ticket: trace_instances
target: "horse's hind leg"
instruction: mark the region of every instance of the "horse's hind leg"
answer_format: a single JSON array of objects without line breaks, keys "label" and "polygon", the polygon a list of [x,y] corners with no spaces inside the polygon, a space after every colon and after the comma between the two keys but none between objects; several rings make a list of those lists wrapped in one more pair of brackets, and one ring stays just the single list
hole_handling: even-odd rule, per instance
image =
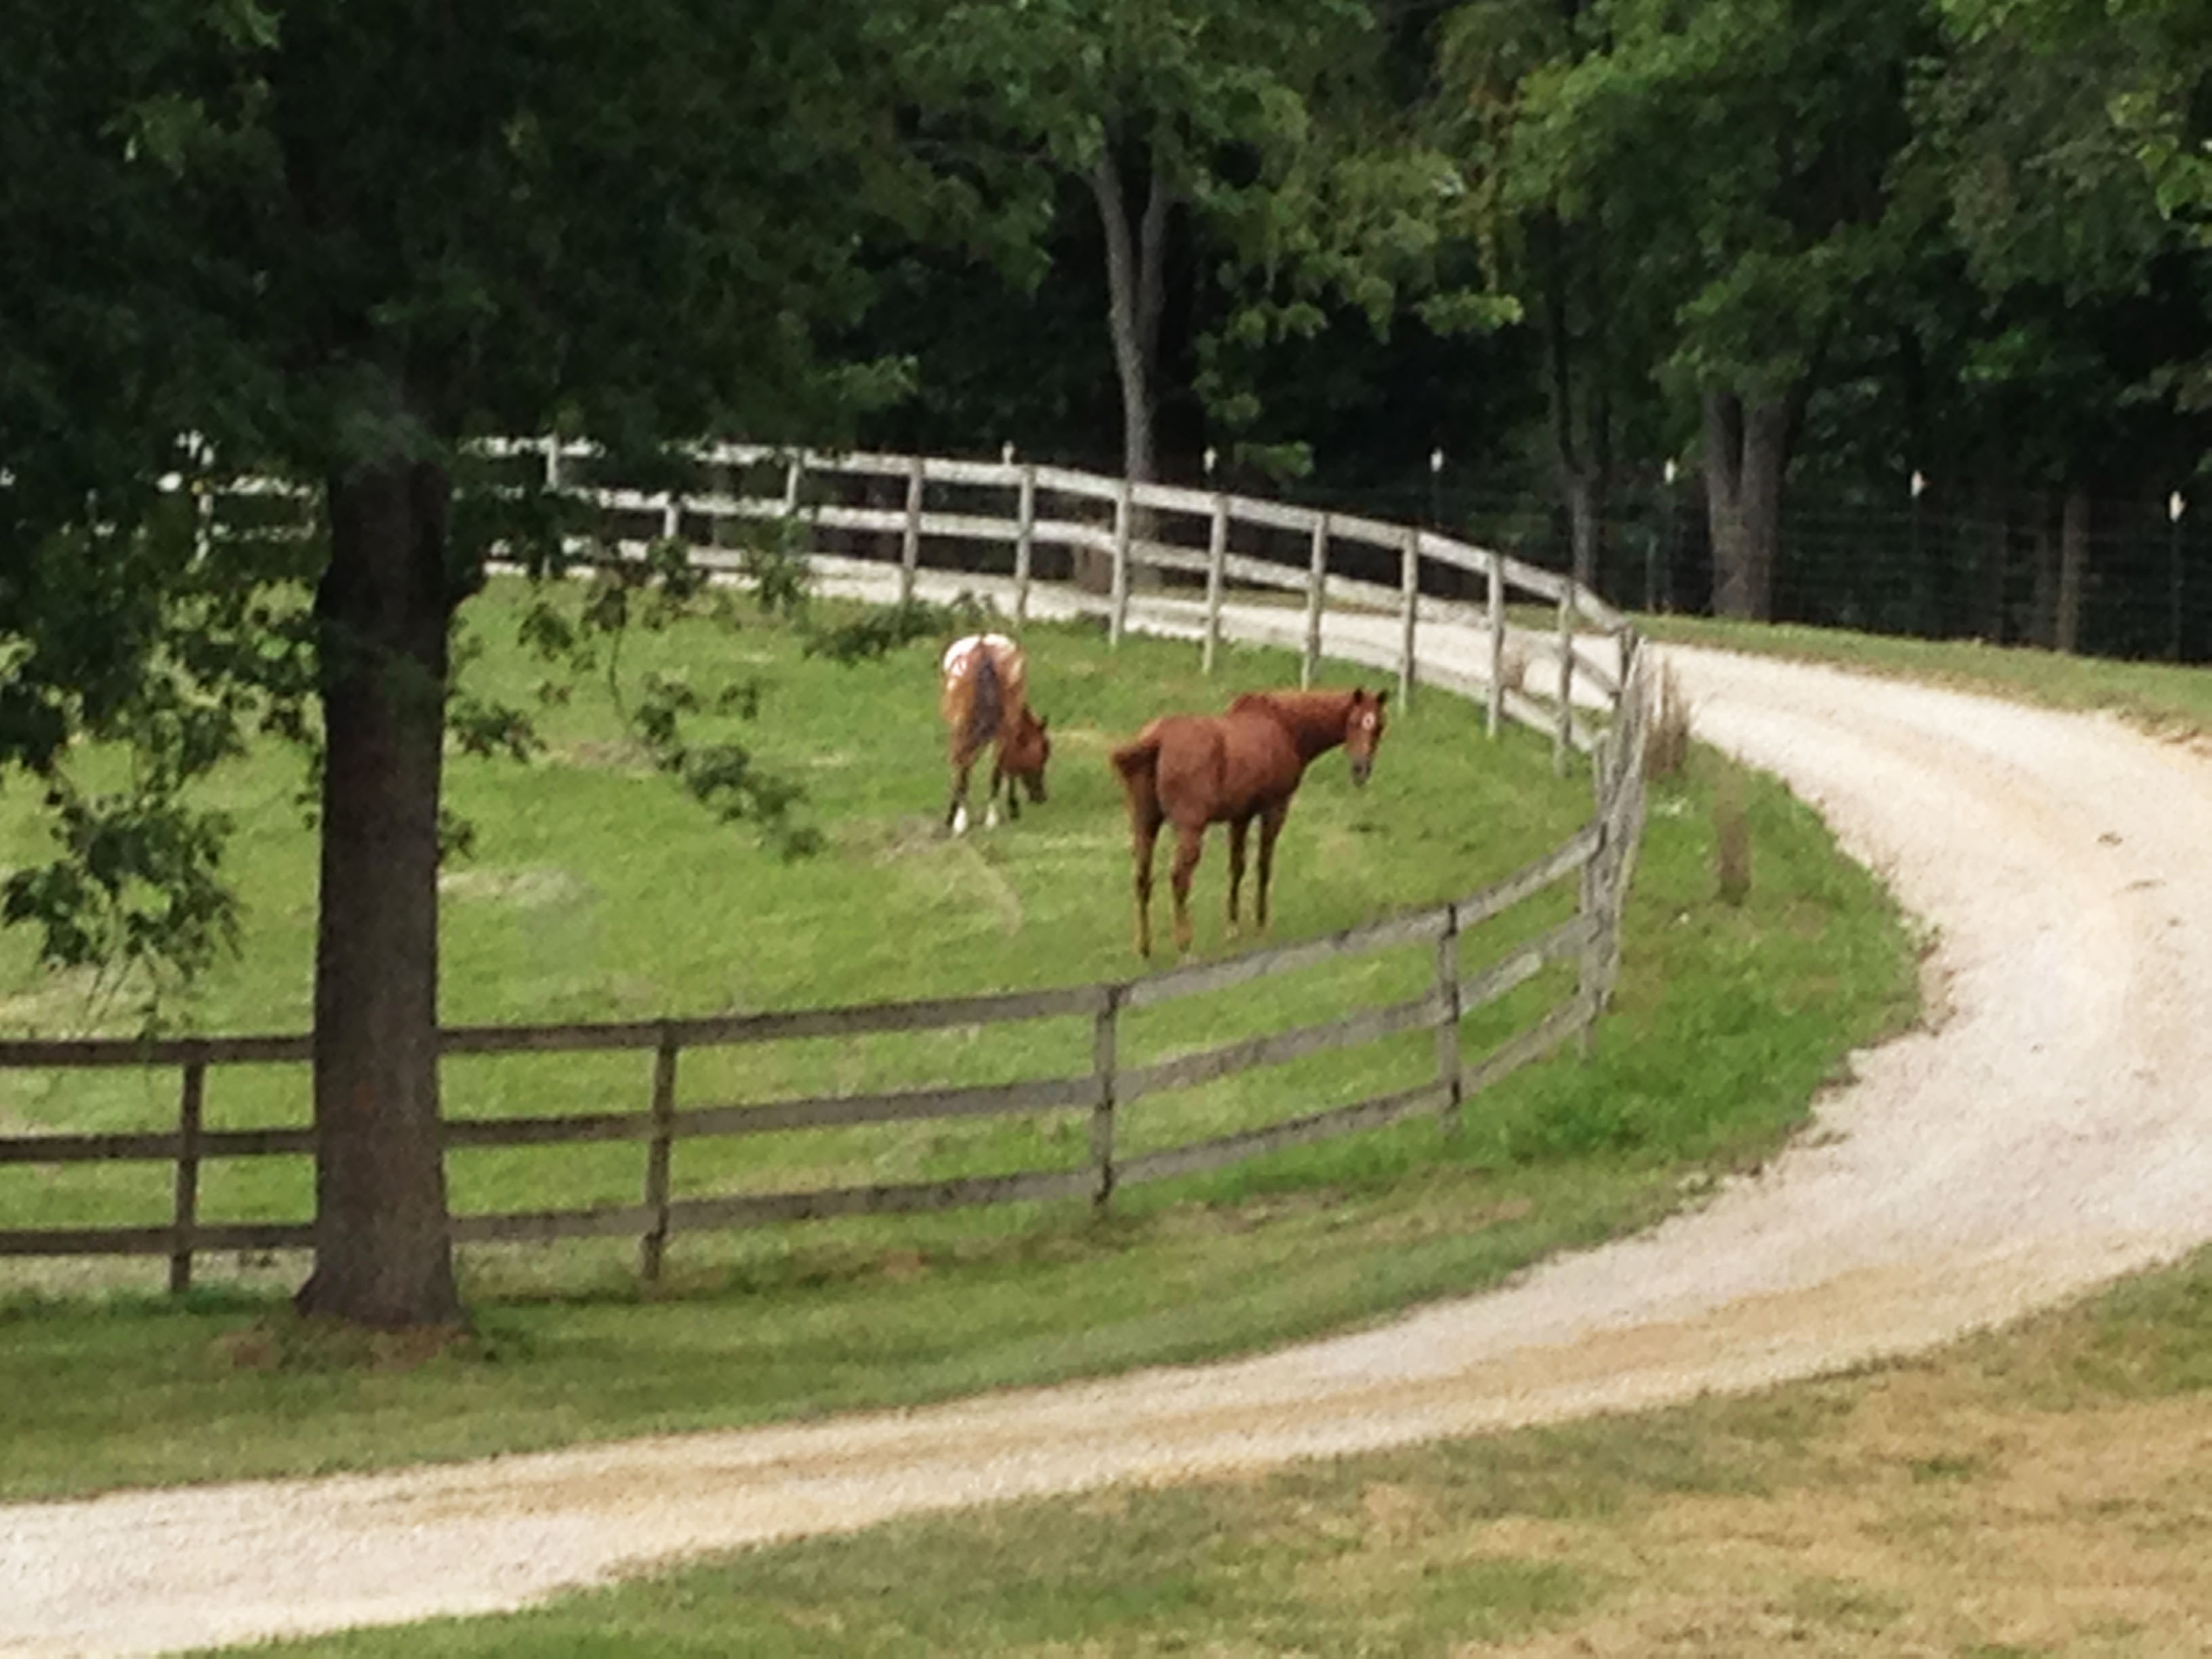
[{"label": "horse's hind leg", "polygon": [[1247,832],[1250,823],[1250,818],[1231,819],[1228,829],[1229,858],[1227,922],[1231,934],[1240,932],[1239,914],[1240,889],[1245,866]]},{"label": "horse's hind leg", "polygon": [[1133,852],[1136,950],[1141,957],[1150,957],[1152,947],[1149,914],[1153,880],[1153,860],[1157,838],[1162,820],[1157,811],[1132,805]]},{"label": "horse's hind leg", "polygon": [[1205,824],[1188,827],[1177,825],[1177,848],[1171,869],[1171,884],[1174,903],[1174,931],[1178,953],[1188,954],[1192,946],[1192,928],[1188,911],[1188,897],[1194,874],[1201,856]]},{"label": "horse's hind leg", "polygon": [[953,781],[945,820],[947,828],[953,836],[963,835],[968,824],[966,800],[974,757],[972,754],[964,757],[956,753],[952,757]]}]

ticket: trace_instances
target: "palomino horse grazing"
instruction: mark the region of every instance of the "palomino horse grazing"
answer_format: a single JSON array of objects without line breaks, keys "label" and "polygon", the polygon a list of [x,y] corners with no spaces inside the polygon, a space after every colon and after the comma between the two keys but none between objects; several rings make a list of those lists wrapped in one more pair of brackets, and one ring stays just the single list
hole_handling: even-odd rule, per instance
[{"label": "palomino horse grazing", "polygon": [[1034,802],[1046,801],[1045,768],[1052,750],[1046,721],[1031,712],[1026,702],[1025,662],[1018,645],[1001,634],[966,636],[949,646],[943,657],[940,711],[948,729],[948,750],[953,781],[945,820],[953,835],[963,833],[968,824],[967,791],[974,760],[987,745],[996,746],[985,823],[995,826],[999,792],[1004,783],[1009,817],[1020,816],[1017,782],[1027,788]]},{"label": "palomino horse grazing", "polygon": [[1237,929],[1247,830],[1255,817],[1261,823],[1255,920],[1265,930],[1273,847],[1305,769],[1316,757],[1340,744],[1346,748],[1355,785],[1364,785],[1384,730],[1386,691],[1371,694],[1363,689],[1348,691],[1282,691],[1247,694],[1236,699],[1224,716],[1171,714],[1155,720],[1110,757],[1127,797],[1133,835],[1137,951],[1151,955],[1150,902],[1155,842],[1163,823],[1175,825],[1178,845],[1171,872],[1176,944],[1182,953],[1191,948],[1188,896],[1208,824],[1227,823],[1230,840],[1229,925]]}]

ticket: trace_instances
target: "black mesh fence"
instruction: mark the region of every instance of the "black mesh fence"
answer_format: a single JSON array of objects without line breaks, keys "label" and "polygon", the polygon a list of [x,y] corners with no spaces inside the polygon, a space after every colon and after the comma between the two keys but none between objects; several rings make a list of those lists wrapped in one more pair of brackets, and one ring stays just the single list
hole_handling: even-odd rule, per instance
[{"label": "black mesh fence", "polygon": [[[1773,619],[1893,635],[2045,645],[2057,643],[2063,596],[2063,501],[2056,494],[2007,501],[1949,501],[1933,489],[1899,503],[1818,498],[1801,490],[1785,502],[1773,590]],[[2111,657],[2212,662],[2212,491],[2198,513],[2172,497],[2089,499],[2079,564],[2075,641],[2081,653]],[[1703,495],[1691,479],[1615,502],[1604,520],[1595,585],[1607,600],[1633,610],[1694,614],[1710,611],[1714,575]],[[1288,492],[1310,502],[1437,528],[1551,569],[1567,570],[1573,556],[1566,513],[1554,498],[1487,494],[1423,477],[1409,484],[1346,489],[1314,485]]]}]

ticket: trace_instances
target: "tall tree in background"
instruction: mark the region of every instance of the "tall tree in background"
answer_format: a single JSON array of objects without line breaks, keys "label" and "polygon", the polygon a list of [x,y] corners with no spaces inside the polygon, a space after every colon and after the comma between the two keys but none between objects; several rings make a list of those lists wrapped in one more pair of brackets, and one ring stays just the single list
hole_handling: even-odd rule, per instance
[{"label": "tall tree in background", "polygon": [[[1595,582],[1623,404],[1637,398],[1653,337],[1638,307],[1659,285],[1635,279],[1637,253],[1620,234],[1615,192],[1632,199],[1640,187],[1622,171],[1558,176],[1547,165],[1558,153],[1522,145],[1525,95],[1602,50],[1607,39],[1602,9],[1586,0],[1481,0],[1455,9],[1444,26],[1432,116],[1441,142],[1464,169],[1468,230],[1486,251],[1496,281],[1514,295],[1538,343],[1551,467],[1568,515],[1571,568],[1578,581]],[[1620,157],[1624,166],[1644,170],[1663,163],[1653,156]]]},{"label": "tall tree in background", "polygon": [[[849,112],[890,101],[860,36],[865,7],[812,0],[527,0],[460,9],[434,0],[228,0],[198,9],[54,1],[9,9],[27,38],[6,59],[10,155],[52,160],[106,219],[71,218],[55,185],[10,177],[5,244],[20,249],[43,210],[92,244],[82,289],[66,258],[48,273],[9,255],[8,303],[28,312],[46,363],[18,347],[0,362],[0,434],[9,441],[9,571],[65,568],[55,538],[93,534],[150,576],[245,590],[266,573],[147,556],[157,466],[184,464],[179,434],[204,434],[228,465],[270,467],[321,485],[326,538],[307,567],[313,615],[295,633],[323,706],[320,914],[315,963],[316,1255],[302,1309],[386,1328],[446,1321],[458,1314],[439,1142],[436,867],[453,615],[481,580],[489,532],[455,518],[454,477],[465,440],[477,433],[584,429],[620,450],[720,431],[834,433],[845,385],[812,358],[810,325],[858,304],[850,258],[872,209],[896,199],[926,211],[927,191],[880,190],[873,130]],[[126,617],[177,601],[182,586],[115,592],[9,585],[14,636],[46,635],[65,597]],[[46,656],[10,723],[49,746],[88,712],[68,661]],[[68,451],[19,447],[42,415],[81,434]],[[44,888],[12,909],[64,914],[66,894]]]},{"label": "tall tree in background", "polygon": [[1715,574],[1714,609],[1722,615],[1762,618],[1771,613],[1784,477],[1802,416],[1832,335],[1848,310],[1872,303],[1893,257],[1885,228],[1887,169],[1906,138],[1905,70],[1933,27],[1922,0],[1885,0],[1850,9],[1805,0],[1723,0],[1686,9],[1662,0],[1615,0],[1601,6],[1604,47],[1525,82],[1516,165],[1537,169],[1565,223],[1579,223],[1602,203],[1615,223],[1614,245],[1636,250],[1630,287],[1664,291],[1673,339],[1660,373],[1698,407]]},{"label": "tall tree in background", "polygon": [[1030,176],[1010,185],[1048,210],[1058,181],[1074,181],[1089,198],[1102,232],[1108,326],[1121,399],[1123,468],[1133,480],[1157,478],[1162,338],[1174,236],[1187,229],[1197,269],[1221,283],[1230,301],[1202,388],[1218,417],[1233,428],[1254,413],[1231,367],[1235,349],[1322,324],[1317,295],[1334,293],[1383,319],[1395,304],[1403,270],[1419,265],[1433,246],[1433,225],[1412,206],[1434,193],[1437,173],[1429,161],[1347,115],[1367,115],[1376,44],[1368,9],[1350,0],[1037,0],[1016,6],[976,0],[933,9],[926,27],[902,33],[907,65],[927,120],[980,144],[1003,144]]},{"label": "tall tree in background", "polygon": [[[2051,568],[2039,572],[2038,635],[2061,651],[2077,648],[2096,498],[2160,447],[2145,428],[2148,405],[2170,398],[2184,410],[2212,409],[2212,356],[2206,353],[2204,321],[2212,300],[2212,13],[2171,0],[2129,0],[2112,5],[2062,0],[1999,6],[1984,0],[1942,0],[1950,48],[1915,100],[1921,133],[1901,187],[1934,198],[2000,328],[1978,359],[1979,377],[2042,406],[2036,436],[2063,503]],[[2171,478],[2191,469],[2199,456],[2160,456]]]}]

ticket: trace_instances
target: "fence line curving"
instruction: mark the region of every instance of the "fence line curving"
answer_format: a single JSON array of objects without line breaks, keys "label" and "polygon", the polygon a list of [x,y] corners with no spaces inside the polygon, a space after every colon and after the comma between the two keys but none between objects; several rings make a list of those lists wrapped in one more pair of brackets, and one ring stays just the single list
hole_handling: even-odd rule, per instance
[{"label": "fence line curving", "polygon": [[[689,1019],[445,1029],[441,1056],[633,1051],[653,1055],[643,1109],[491,1120],[448,1116],[447,1149],[643,1143],[638,1202],[454,1217],[457,1243],[626,1237],[638,1241],[641,1275],[655,1279],[674,1235],[835,1216],[909,1213],[998,1202],[1085,1200],[1103,1210],[1118,1188],[1222,1168],[1277,1151],[1425,1116],[1454,1133],[1470,1099],[1516,1070],[1590,1032],[1619,973],[1622,909],[1644,820],[1643,757],[1652,701],[1648,658],[1627,619],[1564,577],[1423,529],[1235,495],[1146,484],[1029,464],[714,446],[696,451],[702,487],[681,495],[603,485],[576,476],[599,457],[589,446],[532,441],[486,445],[488,455],[543,465],[544,482],[599,507],[618,550],[677,538],[710,569],[741,572],[732,528],[770,523],[805,536],[824,580],[915,598],[927,582],[955,580],[1006,600],[1018,623],[1042,605],[1103,617],[1114,641],[1132,627],[1197,639],[1209,672],[1224,638],[1291,645],[1310,680],[1324,653],[1396,672],[1405,696],[1423,683],[1483,701],[1492,732],[1508,718],[1550,737],[1559,768],[1575,750],[1590,755],[1593,813],[1563,844],[1505,878],[1455,900],[1316,938],[1114,981],[1046,990]],[[179,1080],[174,1131],[0,1136],[0,1167],[165,1163],[174,1175],[169,1215],[139,1225],[0,1229],[0,1256],[167,1256],[172,1291],[190,1286],[196,1254],[307,1248],[312,1222],[204,1219],[200,1176],[210,1160],[313,1155],[312,1127],[208,1128],[209,1073],[240,1066],[308,1065],[313,1039],[302,1035],[0,1042],[0,1071],[173,1067]],[[1045,1019],[1091,1022],[1088,1070],[1019,1081],[679,1107],[677,1080],[686,1053],[769,1042],[955,1030]],[[678,1196],[671,1176],[678,1142],[866,1126],[1059,1113],[1086,1121],[1080,1163],[927,1181]],[[1341,1106],[1164,1146],[1124,1150],[1121,1114],[1136,1102],[1267,1066],[1422,1031],[1434,1035],[1430,1077]],[[1244,1036],[1139,1065],[1123,1060],[1125,1024],[1141,1011],[1337,962],[1418,947],[1431,957],[1422,994],[1315,1024]],[[1464,1022],[1553,967],[1567,965],[1573,988],[1480,1054],[1462,1054]],[[1574,913],[1481,962],[1462,960],[1481,927],[1574,878]],[[1510,655],[1542,649],[1553,658],[1546,696],[1510,683]],[[1039,568],[1053,552],[1103,564],[1100,592]],[[1479,662],[1470,665],[1437,647],[1439,623],[1474,629]],[[1231,590],[1298,597],[1298,611],[1238,601]],[[872,538],[878,552],[823,550],[829,537]],[[1510,618],[1534,605],[1549,624],[1540,633]],[[277,487],[248,479],[237,493],[265,495]]]}]

